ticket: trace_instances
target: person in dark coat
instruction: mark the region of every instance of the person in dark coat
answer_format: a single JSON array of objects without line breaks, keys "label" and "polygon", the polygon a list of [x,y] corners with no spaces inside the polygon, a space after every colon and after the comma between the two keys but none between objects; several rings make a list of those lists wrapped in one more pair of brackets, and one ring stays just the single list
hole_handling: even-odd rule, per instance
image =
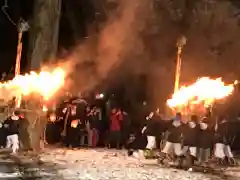
[{"label": "person in dark coat", "polygon": [[12,148],[12,153],[15,154],[19,149],[19,138],[20,122],[18,122],[22,119],[20,117],[20,113],[19,111],[15,111],[12,116],[11,116],[6,120],[4,122],[3,127],[6,128],[7,136],[6,148]]},{"label": "person in dark coat", "polygon": [[122,111],[123,119],[124,120],[120,121],[121,131],[121,145],[124,147],[126,147],[127,142],[129,138],[130,130],[131,122],[130,117],[128,113],[124,111]]},{"label": "person in dark coat", "polygon": [[159,137],[161,133],[160,125],[161,121],[161,117],[157,114],[157,110],[156,112],[151,112],[146,118],[146,122],[144,127],[142,131],[147,137],[146,154],[147,156],[151,157],[153,154],[153,149],[157,148],[157,137]]},{"label": "person in dark coat", "polygon": [[240,127],[240,114],[238,114],[237,118],[233,120],[235,121],[232,122],[231,130],[233,134],[232,149],[235,151],[240,151],[240,135],[239,131]]},{"label": "person in dark coat", "polygon": [[164,159],[165,159],[167,155],[171,155],[173,149],[174,153],[174,154],[177,158],[178,159],[182,159],[183,156],[181,144],[182,138],[181,139],[183,132],[183,128],[182,117],[181,113],[177,113],[175,118],[173,120],[169,121],[168,130],[169,133],[167,138],[166,143],[162,151],[163,155],[158,159],[158,163],[160,163],[162,164]]},{"label": "person in dark coat", "polygon": [[198,117],[195,115],[193,115],[189,121],[188,121],[186,125],[184,125],[183,136],[183,152],[186,156],[187,153],[189,156],[190,162],[189,166],[193,165],[195,160],[197,160],[197,146],[199,133],[200,129],[198,123]]},{"label": "person in dark coat", "polygon": [[128,156],[141,157],[145,156],[143,151],[146,147],[147,143],[147,139],[145,135],[143,134],[142,134],[141,130],[139,130],[135,131],[136,132],[130,134],[129,139],[127,143],[126,147],[128,151]]},{"label": "person in dark coat", "polygon": [[96,111],[96,107],[93,107],[91,110],[89,106],[88,110],[87,121],[86,128],[87,126],[88,138],[88,146],[91,147],[96,147],[96,146],[98,142],[98,134],[99,120],[100,122],[98,112]]},{"label": "person in dark coat", "polygon": [[6,145],[6,141],[7,133],[5,128],[4,128],[2,123],[0,123],[0,148],[4,148]]},{"label": "person in dark coat", "polygon": [[87,102],[83,99],[79,97],[73,97],[68,103],[67,107],[63,110],[65,115],[64,114],[64,119],[66,119],[67,123],[67,124],[66,145],[69,146],[74,147],[78,147],[84,145],[85,138],[86,134],[86,130],[87,112]]},{"label": "person in dark coat", "polygon": [[48,121],[46,127],[45,135],[47,143],[52,144],[59,143],[61,139],[61,130],[59,124],[58,126],[59,121],[58,121],[55,113],[51,113],[46,117],[48,117]]},{"label": "person in dark coat", "polygon": [[200,120],[199,125],[200,129],[199,134],[198,144],[199,152],[198,160],[200,164],[205,165],[208,163],[210,157],[211,149],[213,145],[214,129],[211,123],[211,119],[209,117],[205,117]]},{"label": "person in dark coat", "polygon": [[214,155],[217,160],[218,163],[221,164],[227,164],[234,165],[235,163],[234,157],[232,152],[231,150],[231,146],[230,146],[232,143],[233,135],[231,131],[231,126],[233,123],[225,118],[223,117],[221,117],[219,121],[219,123],[216,129],[215,144],[215,148]]},{"label": "person in dark coat", "polygon": [[145,133],[147,137],[147,143],[148,141],[146,148],[146,149],[151,150],[155,148],[156,148],[156,140],[157,128],[157,124],[158,126],[156,119],[152,117],[154,117],[154,113],[152,111],[146,118],[146,122],[144,127],[142,131],[142,133]]}]

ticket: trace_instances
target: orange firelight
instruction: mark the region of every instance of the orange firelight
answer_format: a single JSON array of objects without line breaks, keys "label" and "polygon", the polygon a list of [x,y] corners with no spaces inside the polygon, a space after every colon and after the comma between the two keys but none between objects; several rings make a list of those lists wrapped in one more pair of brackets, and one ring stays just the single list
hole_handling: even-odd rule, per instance
[{"label": "orange firelight", "polygon": [[167,100],[167,106],[171,108],[172,109],[181,109],[186,107],[190,107],[202,105],[205,107],[211,106],[216,100],[220,100],[225,98],[233,93],[234,88],[234,84],[231,84],[227,85],[219,78],[215,79],[211,79],[207,77],[203,77],[199,79],[196,82],[191,85],[187,86],[182,86],[177,92],[173,94],[171,99]]},{"label": "orange firelight", "polygon": [[72,128],[77,128],[78,124],[79,124],[79,120],[72,120],[71,125]]},{"label": "orange firelight", "polygon": [[63,87],[65,80],[66,73],[63,69],[58,67],[59,68],[56,68],[52,71],[41,71],[40,73],[32,72],[28,73],[30,74],[21,75],[17,75],[13,80],[1,83],[0,84],[0,97],[3,99],[10,99],[14,96],[18,97],[22,95],[28,95],[32,93],[37,93],[43,97],[45,101],[46,100],[50,99],[61,87]]}]

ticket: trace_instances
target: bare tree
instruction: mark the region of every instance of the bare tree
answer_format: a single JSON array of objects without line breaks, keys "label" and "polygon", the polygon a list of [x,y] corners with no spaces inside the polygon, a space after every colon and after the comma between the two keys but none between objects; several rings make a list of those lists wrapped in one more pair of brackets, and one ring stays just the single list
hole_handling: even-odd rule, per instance
[{"label": "bare tree", "polygon": [[[54,62],[56,55],[58,47],[59,26],[61,10],[61,0],[35,0],[34,4],[34,8],[32,20],[30,24],[30,39],[29,52],[28,56],[30,64],[30,68],[36,70],[40,69],[43,62],[49,61]],[[29,108],[32,110],[24,110],[29,123],[28,128],[28,133],[30,137],[30,147],[35,151],[39,151],[40,149],[41,140],[43,139],[43,132],[45,127],[46,121],[42,120],[41,107],[37,106],[33,106],[35,107]]]},{"label": "bare tree", "polygon": [[58,47],[59,26],[61,10],[61,0],[35,0],[34,7],[33,16],[32,21],[30,25],[30,36],[29,57],[30,67],[33,69],[39,69],[41,65],[44,61],[55,60],[56,55]]}]

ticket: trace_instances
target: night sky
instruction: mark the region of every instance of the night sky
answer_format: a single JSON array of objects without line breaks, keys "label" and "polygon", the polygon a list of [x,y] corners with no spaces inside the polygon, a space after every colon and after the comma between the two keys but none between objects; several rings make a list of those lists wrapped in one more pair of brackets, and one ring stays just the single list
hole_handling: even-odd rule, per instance
[{"label": "night sky", "polygon": [[[17,39],[17,30],[16,26],[9,21],[7,17],[3,12],[1,9],[0,14],[0,55],[1,61],[0,72],[8,72],[14,65],[16,55]],[[17,22],[19,17],[20,17],[21,11],[20,1],[14,1],[9,1],[9,7],[7,10],[13,21],[15,23]],[[4,0],[0,1],[1,8],[4,4]]]},{"label": "night sky", "polygon": [[[0,56],[1,60],[0,73],[6,72],[9,73],[14,73],[14,68],[16,56],[17,46],[17,36],[18,34],[16,24],[21,17],[27,21],[31,17],[33,6],[33,0],[9,0],[8,4],[8,8],[6,10],[10,17],[13,23],[9,20],[5,13],[1,9],[0,14]],[[59,47],[60,50],[64,48],[65,49],[71,48],[74,43],[74,38],[78,38],[80,39],[86,36],[86,31],[85,26],[88,20],[90,23],[94,17],[94,9],[90,2],[86,2],[82,1],[78,2],[74,1],[63,1],[61,21],[60,24]],[[66,13],[66,4],[68,8],[74,7],[73,11],[74,11],[76,18],[78,22],[78,29],[77,31],[72,28],[70,23],[67,18]],[[24,71],[27,64],[27,59],[26,59],[28,39],[28,33],[25,33],[23,39],[23,51],[21,63],[21,70]],[[5,0],[0,0],[0,6],[3,7]],[[74,31],[75,37],[71,36]]]}]

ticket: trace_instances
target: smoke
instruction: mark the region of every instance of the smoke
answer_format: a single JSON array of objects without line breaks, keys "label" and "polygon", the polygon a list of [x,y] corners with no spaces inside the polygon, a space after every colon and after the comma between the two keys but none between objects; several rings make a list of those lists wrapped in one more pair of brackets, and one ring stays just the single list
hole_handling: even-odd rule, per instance
[{"label": "smoke", "polygon": [[[114,13],[109,15],[109,19],[102,26],[99,33],[95,34],[90,34],[88,39],[76,48],[67,59],[74,64],[71,69],[74,75],[69,79],[74,79],[72,86],[81,91],[87,91],[92,89],[106,80],[111,79],[120,80],[119,74],[123,76],[127,74],[138,73],[145,70],[149,75],[148,79],[149,93],[152,97],[152,101],[163,102],[166,97],[172,93],[174,82],[176,43],[179,36],[183,34],[188,38],[187,43],[183,50],[183,56],[181,76],[181,82],[185,82],[192,81],[199,77],[203,76],[214,75],[223,76],[233,70],[237,73],[238,63],[236,57],[238,57],[238,41],[235,40],[240,38],[238,31],[239,27],[239,22],[237,18],[233,16],[234,9],[230,3],[224,2],[219,3],[215,2],[214,6],[209,5],[209,13],[206,13],[205,6],[206,1],[185,1],[181,2],[177,0],[169,1],[155,1],[157,10],[153,12],[150,7],[152,2],[148,0],[120,0],[118,8]],[[155,25],[149,24],[149,20],[154,13],[155,19]],[[130,82],[128,86],[134,86]],[[221,18],[216,14],[221,14]],[[148,35],[145,34],[148,30]],[[164,83],[164,88],[161,87]],[[225,43],[230,41],[232,43]]]},{"label": "smoke", "polygon": [[[120,69],[122,74],[123,72],[128,70],[122,65],[132,63],[131,59],[136,55],[142,54],[145,50],[142,41],[141,33],[145,29],[150,10],[150,4],[149,0],[120,0],[116,11],[109,15],[108,21],[104,23],[98,34],[90,34],[88,39],[77,47],[70,56],[67,57],[67,61],[72,63],[73,71],[69,79],[74,79],[74,83],[71,83],[73,88],[83,92],[91,90],[99,84],[115,75]],[[133,66],[139,66],[140,62]]]}]

